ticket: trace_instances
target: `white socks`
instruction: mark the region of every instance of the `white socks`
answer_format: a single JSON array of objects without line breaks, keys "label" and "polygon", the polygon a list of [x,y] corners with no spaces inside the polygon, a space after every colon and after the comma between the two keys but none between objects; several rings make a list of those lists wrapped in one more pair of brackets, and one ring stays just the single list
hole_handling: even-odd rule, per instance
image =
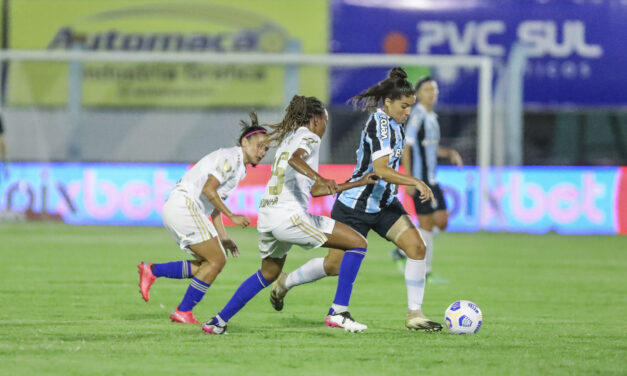
[{"label": "white socks", "polygon": [[425,260],[416,260],[408,258],[406,262],[405,273],[405,280],[407,289],[408,305],[409,310],[420,310],[424,298],[425,280]]},{"label": "white socks", "polygon": [[288,274],[285,284],[288,289],[303,284],[312,282],[327,276],[327,275],[324,269],[324,258],[320,257],[321,258],[315,258],[310,260],[297,269]]},{"label": "white socks", "polygon": [[[420,232],[422,237],[426,244],[426,253],[425,257],[426,265],[426,272],[428,275],[431,271],[431,268],[433,256],[434,240],[434,235],[436,227],[434,227],[434,231],[428,231],[420,227]],[[439,228],[438,231],[439,234]]]},{"label": "white socks", "polygon": [[338,305],[334,303],[333,303],[331,307],[333,310],[333,312],[337,314],[342,313],[348,311],[348,306]]}]

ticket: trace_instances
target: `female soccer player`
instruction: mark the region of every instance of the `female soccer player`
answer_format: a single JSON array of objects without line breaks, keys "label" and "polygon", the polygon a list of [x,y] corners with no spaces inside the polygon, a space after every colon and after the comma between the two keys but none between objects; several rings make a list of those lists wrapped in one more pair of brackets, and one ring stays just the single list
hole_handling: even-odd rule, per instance
[{"label": "female soccer player", "polygon": [[[419,192],[419,199],[424,202],[434,198],[431,189],[418,178],[401,174],[397,171],[405,144],[404,125],[416,100],[413,88],[402,68],[397,67],[391,70],[387,78],[353,98],[354,104],[374,111],[366,122],[357,154],[357,163],[350,183],[373,171],[380,179],[376,184],[349,189],[340,194],[333,207],[331,217],[349,225],[365,237],[371,229],[395,244],[408,255],[405,271],[405,277],[408,299],[408,310],[405,320],[405,327],[414,330],[439,331],[443,326],[430,320],[423,315],[421,307],[423,301],[425,282],[425,244],[417,229],[397,198],[397,184],[415,187]],[[326,257],[311,260],[288,275],[282,274],[274,284],[270,299],[274,309],[282,310],[284,297],[289,289],[300,284],[311,282],[326,276],[335,275],[343,268],[351,268],[356,274],[366,253],[344,254],[332,248]]]},{"label": "female soccer player", "polygon": [[[364,254],[367,246],[366,239],[350,227],[326,217],[307,213],[310,193],[314,196],[333,194],[376,181],[373,174],[363,174],[360,178],[338,186],[335,181],[323,178],[317,171],[321,138],[325,132],[329,116],[321,102],[314,97],[294,96],[286,110],[285,118],[278,124],[271,126],[270,140],[279,144],[272,167],[272,175],[260,204],[258,222],[259,244],[262,260],[260,269],[243,282],[223,309],[203,325],[202,329],[209,334],[224,334],[229,320],[250,300],[279,276],[292,245],[298,245],[306,249],[315,248],[322,246],[336,248],[338,252],[353,254]],[[327,325],[353,332],[361,332],[368,327],[355,321],[346,309],[333,312],[326,318]],[[356,273],[351,270],[339,269],[338,289],[333,306],[347,306]]]},{"label": "female soccer player", "polygon": [[[193,314],[192,309],[202,299],[206,292],[226,263],[226,253],[224,248],[230,251],[233,257],[238,257],[239,249],[226,233],[221,214],[226,215],[236,226],[245,227],[251,223],[246,216],[234,214],[223,202],[246,175],[246,165],[256,166],[264,157],[268,149],[268,139],[267,130],[259,125],[255,112],[250,112],[251,124],[241,121],[243,129],[238,140],[239,146],[219,149],[205,156],[187,172],[175,186],[163,207],[163,217],[164,225],[170,232],[182,250],[192,255],[196,259],[158,264],[141,262],[138,267],[140,278],[140,291],[144,300],[148,302],[150,288],[157,277],[164,277],[178,279],[193,278],[181,302],[169,317],[173,322],[186,323],[199,323]],[[213,218],[211,223],[207,217]]]},{"label": "female soccer player", "polygon": [[[421,78],[416,84],[415,89],[418,102],[412,110],[406,127],[407,141],[403,155],[402,165],[407,174],[418,177],[428,184],[434,194],[434,199],[425,203],[421,202],[413,189],[409,186],[406,192],[413,198],[422,236],[426,243],[426,272],[427,280],[436,283],[445,283],[446,280],[431,275],[435,236],[446,229],[449,215],[443,193],[436,178],[436,171],[438,158],[447,158],[461,169],[464,161],[455,149],[440,146],[440,128],[437,115],[433,110],[438,98],[439,92],[437,82],[430,76]],[[404,259],[405,255],[396,248],[392,253],[394,259]]]}]

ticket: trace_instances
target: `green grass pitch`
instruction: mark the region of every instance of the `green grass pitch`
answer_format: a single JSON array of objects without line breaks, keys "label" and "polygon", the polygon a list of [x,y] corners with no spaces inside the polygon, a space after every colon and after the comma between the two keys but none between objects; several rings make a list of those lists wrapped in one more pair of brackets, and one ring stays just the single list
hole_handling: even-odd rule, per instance
[{"label": "green grass pitch", "polygon": [[[474,300],[483,311],[484,325],[477,335],[460,336],[447,333],[421,333],[404,330],[406,295],[403,278],[389,257],[390,244],[372,233],[367,256],[355,285],[350,312],[370,328],[361,335],[324,327],[323,319],[334,295],[336,278],[329,278],[296,288],[288,294],[283,312],[274,312],[268,301],[269,289],[264,290],[230,321],[228,336],[206,336],[197,325],[172,324],[168,319],[169,312],[180,302],[188,281],[160,279],[153,285],[150,302],[144,303],[138,291],[138,261],[166,262],[185,258],[164,228],[78,227],[47,223],[0,223],[0,334],[0,375],[451,375],[627,375],[627,236],[574,236],[485,233],[471,234],[444,233],[438,237],[434,268],[449,284],[428,284],[423,309],[428,316],[442,322],[445,308],[456,299]],[[199,320],[207,320],[223,306],[242,280],[258,269],[260,263],[256,243],[256,229],[228,229],[242,251],[240,259],[231,259],[195,311]],[[324,255],[326,250],[305,251],[296,247],[290,252],[285,270],[290,271],[312,257]]]}]

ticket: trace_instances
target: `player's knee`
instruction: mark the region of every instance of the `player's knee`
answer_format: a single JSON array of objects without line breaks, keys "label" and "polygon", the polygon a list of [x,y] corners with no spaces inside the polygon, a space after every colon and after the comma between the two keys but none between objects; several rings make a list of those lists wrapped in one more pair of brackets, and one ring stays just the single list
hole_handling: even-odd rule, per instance
[{"label": "player's knee", "polygon": [[210,266],[212,269],[219,273],[224,267],[226,264],[226,257],[223,255],[216,257],[206,261]]},{"label": "player's knee", "polygon": [[269,270],[263,270],[262,268],[261,273],[265,280],[271,283],[275,281],[279,276],[281,272],[281,270],[277,269],[278,270],[273,269]]},{"label": "player's knee", "polygon": [[413,245],[403,248],[402,249],[410,259],[421,260],[425,258],[426,250],[426,245],[421,241],[420,241]]},{"label": "player's knee", "polygon": [[366,239],[362,238],[364,237],[360,237],[356,239],[354,247],[357,248],[367,248],[367,244],[368,246]]},{"label": "player's knee", "polygon": [[438,227],[440,231],[445,231],[447,227],[448,223],[448,216],[443,216],[443,217],[438,219],[435,223],[435,227],[436,225]]}]

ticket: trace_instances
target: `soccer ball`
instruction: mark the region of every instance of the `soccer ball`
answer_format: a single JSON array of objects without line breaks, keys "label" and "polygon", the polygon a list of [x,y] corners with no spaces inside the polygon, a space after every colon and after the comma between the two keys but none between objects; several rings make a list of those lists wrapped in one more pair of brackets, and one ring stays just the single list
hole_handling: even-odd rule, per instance
[{"label": "soccer ball", "polygon": [[472,302],[467,300],[460,300],[452,303],[445,311],[445,324],[451,333],[458,334],[468,334],[477,333],[481,327],[482,323],[482,313],[478,306]]}]

